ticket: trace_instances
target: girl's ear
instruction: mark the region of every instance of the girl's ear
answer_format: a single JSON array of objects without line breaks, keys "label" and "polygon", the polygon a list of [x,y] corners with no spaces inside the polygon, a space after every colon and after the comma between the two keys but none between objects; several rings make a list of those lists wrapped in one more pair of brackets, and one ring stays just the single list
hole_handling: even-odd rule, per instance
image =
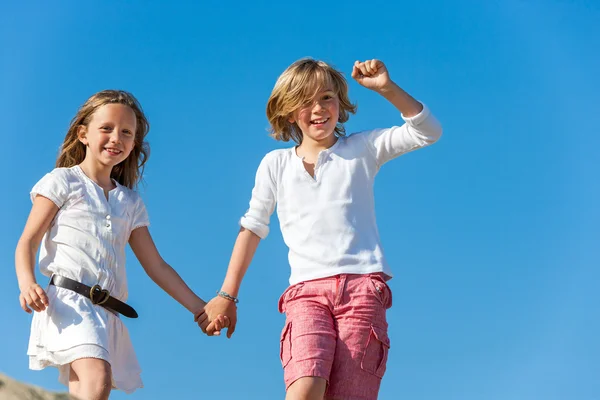
[{"label": "girl's ear", "polygon": [[291,114],[288,119],[288,122],[292,123],[291,124],[295,123],[295,120]]},{"label": "girl's ear", "polygon": [[88,141],[86,136],[87,132],[87,127],[84,125],[80,125],[78,128],[77,134],[78,140],[86,146],[88,145]]}]

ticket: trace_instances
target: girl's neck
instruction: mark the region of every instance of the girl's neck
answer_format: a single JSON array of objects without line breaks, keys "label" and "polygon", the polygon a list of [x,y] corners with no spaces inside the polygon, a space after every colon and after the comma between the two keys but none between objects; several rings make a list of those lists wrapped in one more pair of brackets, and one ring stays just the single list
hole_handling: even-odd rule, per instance
[{"label": "girl's neck", "polygon": [[96,183],[106,191],[112,190],[116,186],[110,176],[112,169],[112,167],[101,166],[94,162],[88,157],[86,157],[81,164],[78,164],[87,177]]}]

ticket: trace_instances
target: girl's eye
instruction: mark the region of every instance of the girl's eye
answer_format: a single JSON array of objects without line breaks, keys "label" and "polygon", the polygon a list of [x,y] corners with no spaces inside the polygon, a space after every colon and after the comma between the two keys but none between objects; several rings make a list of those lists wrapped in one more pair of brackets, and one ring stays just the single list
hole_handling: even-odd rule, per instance
[{"label": "girl's eye", "polygon": [[132,136],[133,134],[131,131],[127,130],[126,131],[125,129],[124,134],[128,136]]},{"label": "girl's eye", "polygon": [[102,131],[110,131],[111,129],[111,128],[107,126],[104,126],[100,128]]}]

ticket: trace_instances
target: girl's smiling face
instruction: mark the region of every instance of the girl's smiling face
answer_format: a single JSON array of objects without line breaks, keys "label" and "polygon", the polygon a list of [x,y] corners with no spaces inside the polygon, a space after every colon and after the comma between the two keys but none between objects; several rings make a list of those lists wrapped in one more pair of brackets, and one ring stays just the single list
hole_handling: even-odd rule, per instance
[{"label": "girl's smiling face", "polygon": [[107,104],[98,108],[94,113],[90,122],[87,126],[81,126],[78,133],[79,139],[86,147],[86,158],[91,157],[93,161],[105,167],[113,167],[126,159],[134,148],[134,141],[137,127],[136,117],[134,112],[130,107],[120,104]]}]

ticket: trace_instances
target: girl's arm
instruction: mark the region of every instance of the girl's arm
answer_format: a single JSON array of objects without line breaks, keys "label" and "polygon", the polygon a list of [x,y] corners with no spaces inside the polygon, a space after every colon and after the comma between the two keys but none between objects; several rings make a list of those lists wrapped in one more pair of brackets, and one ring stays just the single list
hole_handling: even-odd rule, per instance
[{"label": "girl's arm", "polygon": [[31,313],[32,311],[29,307],[38,312],[45,310],[48,305],[48,298],[45,292],[36,281],[34,272],[35,264],[35,256],[44,234],[48,229],[59,209],[54,202],[45,197],[38,195],[34,199],[32,208],[27,221],[23,232],[18,242],[15,253],[15,267],[20,291],[19,302],[24,311]]},{"label": "girl's arm", "polygon": [[[237,297],[242,280],[251,262],[260,241],[260,237],[247,229],[241,228],[236,240],[232,253],[225,279],[221,290],[234,297]],[[226,337],[230,338],[235,331],[237,320],[237,307],[234,302],[220,296],[215,296],[204,308],[210,322],[218,315],[222,315],[228,317],[229,321],[229,325]],[[219,334],[220,330],[216,323],[211,322],[206,331],[207,335]]]},{"label": "girl's arm", "polygon": [[[129,241],[130,246],[137,258],[149,277],[160,287],[188,310],[196,316],[197,322],[204,332],[208,324],[208,321],[204,312],[204,306],[207,304],[191,290],[175,270],[162,259],[155,245],[147,227],[141,227],[133,230],[130,236]],[[217,319],[217,325],[221,327],[225,325],[222,319]]]}]

